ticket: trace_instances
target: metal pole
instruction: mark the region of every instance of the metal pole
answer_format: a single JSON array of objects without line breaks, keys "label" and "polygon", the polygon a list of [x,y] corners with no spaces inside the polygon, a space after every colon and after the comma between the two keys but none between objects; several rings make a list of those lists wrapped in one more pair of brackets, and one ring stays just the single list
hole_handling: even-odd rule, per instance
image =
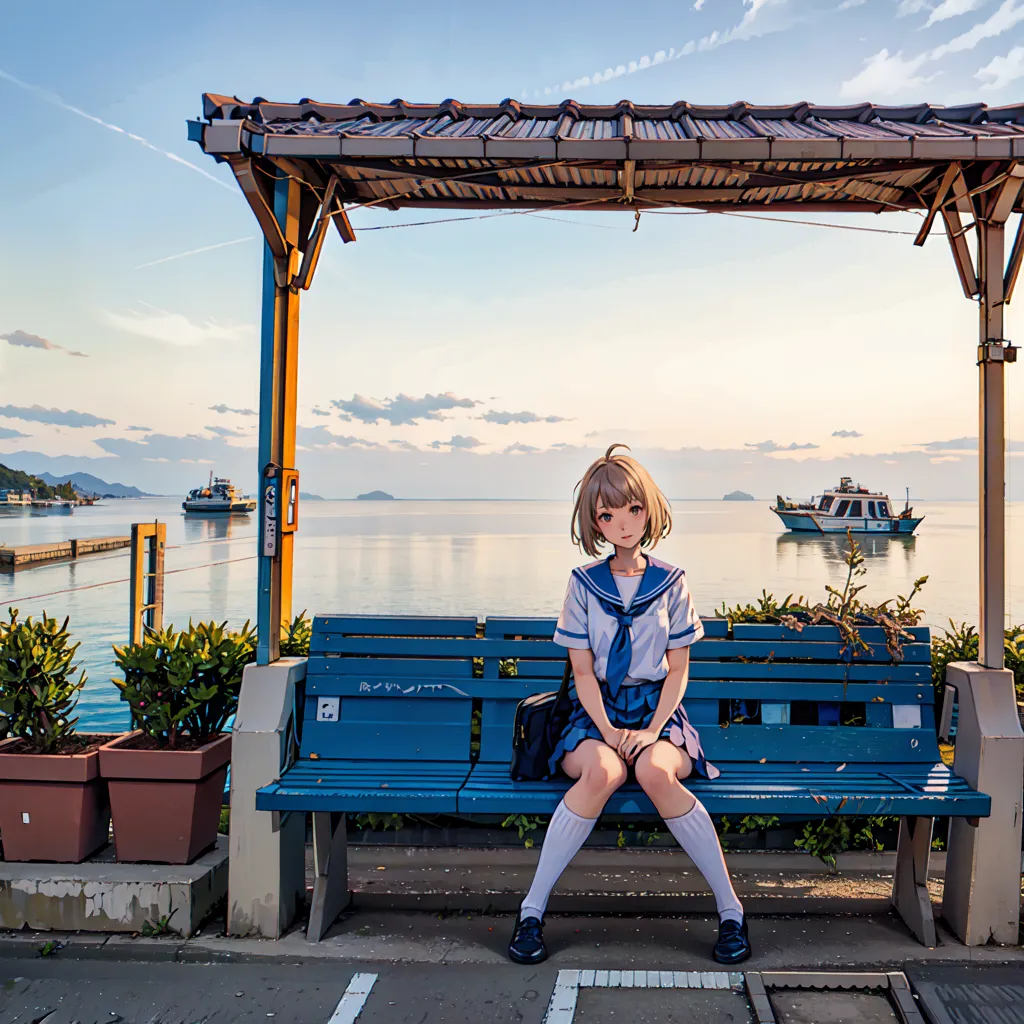
[{"label": "metal pole", "polygon": [[[260,514],[262,518],[263,482],[266,467],[292,468],[295,460],[299,294],[297,289],[288,285],[298,270],[299,251],[300,185],[290,177],[281,176],[274,184],[274,212],[287,246],[286,266],[275,266],[275,257],[266,242],[264,249],[259,441]],[[280,623],[290,619],[293,563],[293,535],[279,533],[274,554],[264,554],[261,538],[258,560],[257,640],[257,663],[265,666],[279,659]]]},{"label": "metal pole", "polygon": [[979,236],[980,333],[979,338],[979,575],[980,589],[979,664],[991,668],[1002,668],[1004,663],[1005,567],[1005,434],[1003,336],[1004,323],[1003,296],[1004,224],[981,219],[978,224]]}]

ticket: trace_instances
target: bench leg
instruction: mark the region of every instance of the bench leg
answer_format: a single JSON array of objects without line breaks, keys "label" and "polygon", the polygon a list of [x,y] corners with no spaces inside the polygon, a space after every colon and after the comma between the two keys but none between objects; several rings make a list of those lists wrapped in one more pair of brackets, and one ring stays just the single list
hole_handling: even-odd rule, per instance
[{"label": "bench leg", "polygon": [[928,869],[933,829],[933,818],[919,817],[901,817],[892,900],[897,911],[913,934],[927,947],[934,948],[937,942],[931,901],[927,886]]},{"label": "bench leg", "polygon": [[349,901],[347,861],[346,819],[344,814],[328,812],[314,812],[312,816],[313,826],[312,830],[314,867],[314,884],[307,935],[307,941],[319,941]]}]

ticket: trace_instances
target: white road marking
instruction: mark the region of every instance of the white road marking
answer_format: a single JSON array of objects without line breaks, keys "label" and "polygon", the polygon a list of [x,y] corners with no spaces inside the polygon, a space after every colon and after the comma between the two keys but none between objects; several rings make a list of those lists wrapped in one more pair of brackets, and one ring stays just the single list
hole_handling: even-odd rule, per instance
[{"label": "white road marking", "polygon": [[580,972],[576,970],[560,970],[557,979],[544,1019],[543,1024],[573,1024],[578,994]]},{"label": "white road marking", "polygon": [[[377,974],[369,973],[356,973],[351,980],[335,1009],[327,1024],[354,1024],[361,1012],[377,978]],[[571,1017],[567,1020],[571,1022]]]}]

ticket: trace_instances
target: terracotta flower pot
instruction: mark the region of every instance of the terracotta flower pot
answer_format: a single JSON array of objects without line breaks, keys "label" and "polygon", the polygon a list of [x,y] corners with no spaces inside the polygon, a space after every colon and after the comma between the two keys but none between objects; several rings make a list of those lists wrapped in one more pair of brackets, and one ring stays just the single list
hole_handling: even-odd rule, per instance
[{"label": "terracotta flower pot", "polygon": [[117,738],[100,748],[100,772],[109,788],[117,861],[186,864],[215,844],[231,747],[231,734],[223,734],[194,750],[135,749],[143,733],[133,732]]},{"label": "terracotta flower pot", "polygon": [[[0,832],[5,860],[79,863],[107,843],[109,835],[110,809],[106,784],[99,774],[99,747],[86,753],[58,754],[35,754],[20,751],[24,744],[21,739],[13,738],[0,742]],[[101,744],[108,736],[78,736]]]}]

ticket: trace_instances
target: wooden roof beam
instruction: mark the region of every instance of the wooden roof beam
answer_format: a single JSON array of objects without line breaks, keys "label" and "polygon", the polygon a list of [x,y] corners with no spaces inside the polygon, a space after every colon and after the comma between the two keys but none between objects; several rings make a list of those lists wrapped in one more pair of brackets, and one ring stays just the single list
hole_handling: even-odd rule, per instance
[{"label": "wooden roof beam", "polygon": [[923,246],[931,230],[935,218],[945,202],[956,176],[961,173],[959,163],[951,163],[947,168],[940,181],[922,226],[914,241],[914,246]]},{"label": "wooden roof beam", "polygon": [[334,205],[338,179],[332,175],[327,185],[317,221],[311,233],[303,255],[302,263],[293,283],[293,287],[308,291],[313,278],[331,220],[331,212]]},{"label": "wooden roof beam", "polygon": [[958,209],[948,207],[941,210],[944,221],[951,250],[965,296],[970,299],[975,299],[980,294],[977,276],[965,235],[974,225],[963,227]]}]

